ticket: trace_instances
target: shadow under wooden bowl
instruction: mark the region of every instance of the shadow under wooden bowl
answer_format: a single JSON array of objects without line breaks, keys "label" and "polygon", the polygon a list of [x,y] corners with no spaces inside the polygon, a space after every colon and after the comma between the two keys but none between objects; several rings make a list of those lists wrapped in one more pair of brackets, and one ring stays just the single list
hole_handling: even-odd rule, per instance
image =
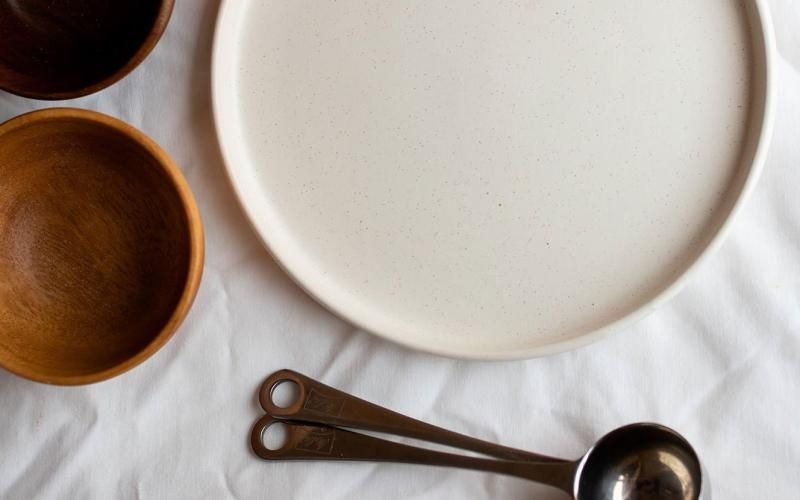
[{"label": "shadow under wooden bowl", "polygon": [[111,85],[125,76],[144,60],[158,42],[168,23],[175,0],[24,0],[0,0],[0,89],[25,97],[48,100],[68,99],[88,95]]},{"label": "shadow under wooden bowl", "polygon": [[168,155],[143,133],[117,119],[91,111],[63,108],[38,111],[14,118],[0,126],[0,366],[31,380],[63,385],[88,384],[115,376],[142,362],[166,343],[188,312],[199,285],[203,266],[204,246],[200,216],[186,181]]}]

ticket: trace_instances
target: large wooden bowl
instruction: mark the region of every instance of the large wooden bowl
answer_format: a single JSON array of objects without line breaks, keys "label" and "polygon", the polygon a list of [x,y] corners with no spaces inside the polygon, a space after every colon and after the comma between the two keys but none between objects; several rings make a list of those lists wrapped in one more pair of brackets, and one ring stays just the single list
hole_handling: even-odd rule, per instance
[{"label": "large wooden bowl", "polygon": [[86,384],[110,378],[139,364],[166,343],[190,309],[201,278],[204,248],[200,217],[188,185],[168,155],[143,133],[116,119],[95,112],[73,109],[51,109],[25,114],[0,125],[0,367],[32,380],[61,385]]},{"label": "large wooden bowl", "polygon": [[128,74],[144,59],[155,46],[166,28],[173,8],[174,0],[0,0],[0,88],[22,96],[40,99],[68,99],[90,94],[109,86]]}]

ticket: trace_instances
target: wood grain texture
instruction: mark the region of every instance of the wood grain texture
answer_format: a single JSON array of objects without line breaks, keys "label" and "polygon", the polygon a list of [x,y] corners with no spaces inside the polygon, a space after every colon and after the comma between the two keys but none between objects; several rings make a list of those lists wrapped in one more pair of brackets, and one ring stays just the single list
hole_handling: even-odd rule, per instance
[{"label": "wood grain texture", "polygon": [[167,25],[175,0],[0,0],[0,88],[22,96],[49,100],[73,98],[90,94],[109,86],[128,74],[143,60],[156,45]]},{"label": "wood grain texture", "polygon": [[147,358],[168,340],[188,311],[199,284],[203,260],[203,237],[199,214],[187,184],[169,157],[151,140],[137,130],[113,118],[94,112],[72,109],[51,109],[20,116],[0,126],[0,365],[24,377],[55,384],[81,384],[102,380],[123,372]]}]

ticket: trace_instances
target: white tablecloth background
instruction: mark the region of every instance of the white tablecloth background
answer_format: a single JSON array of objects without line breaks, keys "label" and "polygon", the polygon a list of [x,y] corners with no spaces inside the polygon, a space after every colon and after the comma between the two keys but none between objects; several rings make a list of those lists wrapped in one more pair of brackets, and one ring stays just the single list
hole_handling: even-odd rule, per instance
[{"label": "white tablecloth background", "polygon": [[[781,56],[776,65],[778,108],[773,144],[764,174],[725,243],[676,298],[642,322],[588,348],[542,359],[501,363],[462,362],[409,351],[351,327],[308,298],[272,261],[245,219],[225,175],[213,128],[210,104],[210,54],[218,0],[179,0],[164,38],[146,62],[121,83],[93,96],[63,104],[103,111],[134,124],[164,146],[181,165],[198,200],[207,233],[207,258],[203,282],[191,313],[172,341],[145,364],[115,379],[88,387],[60,388],[33,383],[0,371],[0,497],[9,499],[260,498],[334,499],[561,498],[556,492],[521,480],[473,472],[399,465],[261,462],[248,447],[249,428],[260,412],[254,395],[261,381],[274,370],[287,366],[406,414],[490,440],[574,458],[604,432],[631,421],[657,421],[675,427],[695,443],[709,468],[716,499],[799,499],[800,464],[800,0],[771,0]],[[4,94],[0,96],[0,120],[51,105]]]}]

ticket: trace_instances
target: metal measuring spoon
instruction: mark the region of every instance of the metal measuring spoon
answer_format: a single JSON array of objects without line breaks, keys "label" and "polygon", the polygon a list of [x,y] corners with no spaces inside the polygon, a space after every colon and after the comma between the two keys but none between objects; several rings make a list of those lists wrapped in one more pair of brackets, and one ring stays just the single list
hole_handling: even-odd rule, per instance
[{"label": "metal measuring spoon", "polygon": [[[495,459],[467,456],[415,447],[339,428],[329,423],[332,419],[345,420],[351,428],[362,428],[358,422],[363,417],[368,423],[367,429],[375,430],[374,421],[384,411],[389,411],[325,386],[294,372],[284,371],[270,377],[262,388],[260,401],[268,413],[255,424],[251,436],[251,446],[259,457],[269,460],[346,460],[395,462],[455,467],[510,475],[549,485],[562,490],[576,500],[710,500],[710,494],[698,456],[688,442],[676,432],[658,424],[642,423],[625,426],[604,436],[578,460],[570,461],[549,458],[545,461],[518,459]],[[280,382],[273,377],[279,374],[284,378],[288,373],[296,384],[300,379],[299,398],[286,408],[277,407],[271,400],[272,391]],[[287,431],[286,442],[279,449],[268,449],[263,442],[263,433],[275,423],[285,424]],[[390,426],[383,426],[382,431],[407,436],[412,433],[386,429]]]}]

